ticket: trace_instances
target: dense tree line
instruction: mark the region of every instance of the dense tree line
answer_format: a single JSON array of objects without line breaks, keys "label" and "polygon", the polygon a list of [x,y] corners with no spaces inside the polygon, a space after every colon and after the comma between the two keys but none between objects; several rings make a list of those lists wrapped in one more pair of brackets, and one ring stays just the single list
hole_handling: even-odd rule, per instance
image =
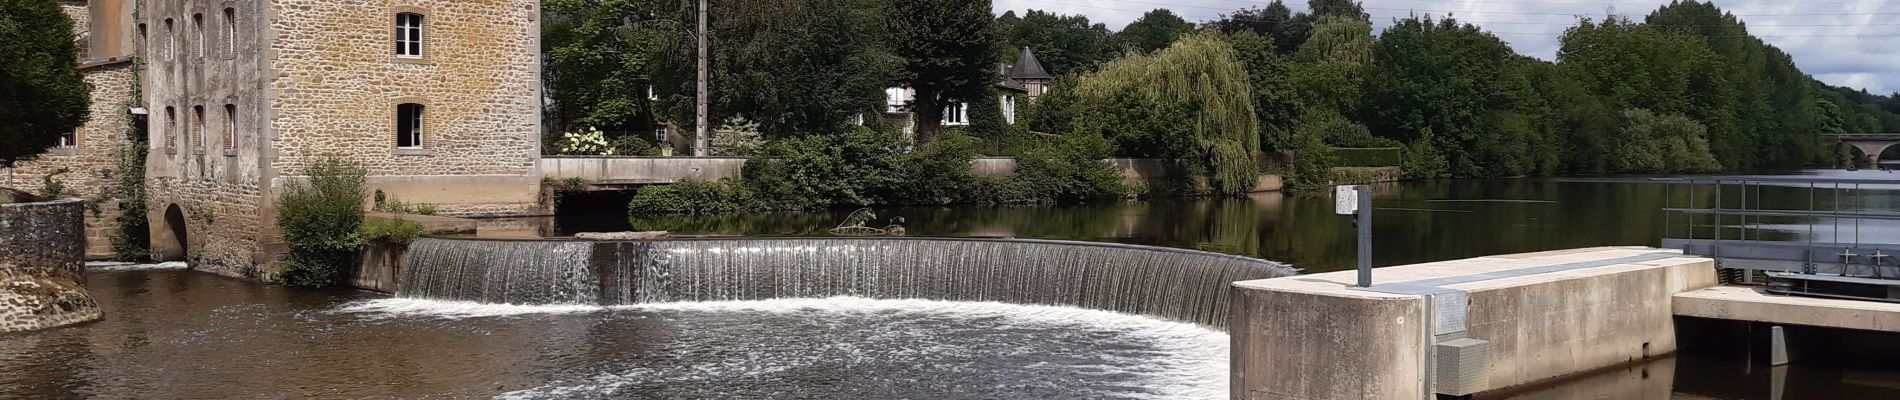
[{"label": "dense tree line", "polygon": [[[1827,133],[1900,131],[1900,94],[1886,96],[1824,85],[1798,69],[1788,54],[1751,35],[1744,23],[1709,3],[1679,0],[1637,18],[1582,19],[1564,32],[1554,62],[1523,56],[1483,28],[1451,18],[1412,15],[1376,32],[1365,9],[1351,0],[1308,0],[1306,12],[1294,12],[1279,0],[1197,25],[1166,9],[1152,10],[1117,33],[1085,17],[1034,10],[991,17],[988,1],[762,0],[713,3],[714,121],[736,116],[758,121],[767,139],[850,133],[856,116],[880,114],[883,87],[917,88],[918,144],[936,141],[940,105],[969,101],[976,123],[970,128],[985,153],[1019,155],[1038,144],[1106,143],[1108,155],[1173,159],[1178,168],[1204,176],[1202,191],[1237,192],[1260,165],[1278,168],[1300,186],[1333,183],[1331,148],[1403,148],[1402,163],[1413,177],[1481,177],[1571,174],[1712,172],[1828,166],[1853,158],[1824,138]],[[559,119],[597,126],[690,120],[692,82],[690,37],[676,32],[690,25],[690,4],[656,0],[549,0],[547,26],[551,93]],[[1020,111],[1019,125],[1005,125],[994,98],[998,63],[1014,60],[1028,46],[1058,78],[1053,92]],[[643,86],[653,86],[654,99],[625,94]]]}]

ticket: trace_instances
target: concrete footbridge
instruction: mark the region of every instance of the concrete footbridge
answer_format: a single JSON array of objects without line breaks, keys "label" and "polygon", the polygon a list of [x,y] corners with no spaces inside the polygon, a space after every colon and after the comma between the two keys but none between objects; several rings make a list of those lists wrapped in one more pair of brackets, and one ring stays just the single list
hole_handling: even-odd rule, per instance
[{"label": "concrete footbridge", "polygon": [[1900,144],[1900,133],[1845,133],[1827,135],[1837,143],[1853,146],[1858,149],[1876,165],[1880,164],[1880,157],[1888,149]]}]

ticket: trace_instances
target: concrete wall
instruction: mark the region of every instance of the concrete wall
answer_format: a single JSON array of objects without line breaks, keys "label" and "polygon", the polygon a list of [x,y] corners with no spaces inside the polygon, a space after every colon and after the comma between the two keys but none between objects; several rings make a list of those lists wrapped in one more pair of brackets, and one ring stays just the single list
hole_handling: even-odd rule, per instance
[{"label": "concrete wall", "polygon": [[[1479,390],[1493,390],[1543,382],[1672,353],[1676,348],[1671,295],[1716,285],[1711,260],[1682,257],[1476,281],[1444,286],[1466,294],[1465,332],[1440,337],[1422,296],[1347,289],[1355,280],[1353,271],[1236,283],[1234,323],[1229,327],[1233,342],[1232,397],[1236,399],[1422,399],[1433,393],[1427,348],[1457,335],[1490,342],[1491,351]],[[1492,257],[1377,269],[1374,282],[1387,284],[1626,257],[1653,249],[1588,249],[1575,251]]]},{"label": "concrete wall", "polygon": [[84,203],[76,198],[52,202],[0,204],[0,260],[0,333],[49,328],[98,319],[101,315],[96,303],[84,288],[83,264],[84,238]]},{"label": "concrete wall", "polygon": [[710,181],[739,176],[747,159],[728,157],[696,158],[679,157],[667,158],[645,157],[587,157],[547,156],[540,160],[540,173],[545,177],[557,179],[575,178],[593,182],[670,183],[688,179]]}]

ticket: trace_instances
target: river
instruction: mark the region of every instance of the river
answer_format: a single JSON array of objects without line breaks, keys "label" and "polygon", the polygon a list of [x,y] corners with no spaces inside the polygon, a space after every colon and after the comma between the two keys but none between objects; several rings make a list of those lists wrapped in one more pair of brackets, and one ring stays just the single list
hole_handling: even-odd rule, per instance
[{"label": "river", "polygon": [[[777,399],[918,398],[1042,399],[1047,398],[1226,398],[1227,335],[1204,327],[1119,314],[1046,306],[843,298],[601,307],[488,305],[395,298],[366,292],[294,290],[161,266],[95,265],[86,283],[105,309],[105,320],[58,330],[0,336],[0,398],[623,398],[646,399],[765,398]],[[1684,220],[1664,217],[1663,207],[1712,202],[1712,192],[1667,191],[1643,178],[1427,181],[1380,185],[1374,202],[1377,264],[1388,265],[1585,246],[1656,245],[1664,236],[1693,234]],[[1290,262],[1314,272],[1351,267],[1353,239],[1349,217],[1333,215],[1331,198],[1265,194],[1235,199],[1172,199],[1068,206],[877,208],[881,222],[900,216],[912,235],[1001,236],[1122,242],[1199,249]],[[1900,380],[1894,371],[1855,371],[1797,366],[1778,371],[1740,362],[1683,355],[1516,394],[1512,398],[1609,398],[1748,399],[1769,398],[1900,399]],[[628,219],[610,208],[544,219],[495,222],[543,235],[642,228],[708,235],[820,235],[851,211]],[[1752,222],[1752,233],[1784,239],[1892,241],[1900,237],[1900,226],[1869,224],[1838,232],[1832,221],[1769,220]],[[1823,197],[1824,206],[1863,210],[1900,210],[1900,191]],[[1788,208],[1809,203],[1805,190],[1765,189],[1759,203]],[[1872,177],[1879,173],[1830,172],[1831,177]]]}]

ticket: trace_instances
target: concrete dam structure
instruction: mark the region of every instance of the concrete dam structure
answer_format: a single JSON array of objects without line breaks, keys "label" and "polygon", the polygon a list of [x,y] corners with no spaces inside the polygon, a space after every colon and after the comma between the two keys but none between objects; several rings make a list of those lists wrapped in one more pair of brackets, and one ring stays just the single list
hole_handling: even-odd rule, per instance
[{"label": "concrete dam structure", "polygon": [[1295,275],[1298,271],[1286,265],[1257,259],[1197,251],[1115,244],[1011,239],[846,237],[838,238],[720,238],[631,241],[423,239],[412,244],[404,260],[396,293],[403,297],[516,304],[587,304],[608,305],[848,296],[881,299],[921,299],[1055,305],[1138,314],[1217,327],[1228,324],[1233,282]]}]

